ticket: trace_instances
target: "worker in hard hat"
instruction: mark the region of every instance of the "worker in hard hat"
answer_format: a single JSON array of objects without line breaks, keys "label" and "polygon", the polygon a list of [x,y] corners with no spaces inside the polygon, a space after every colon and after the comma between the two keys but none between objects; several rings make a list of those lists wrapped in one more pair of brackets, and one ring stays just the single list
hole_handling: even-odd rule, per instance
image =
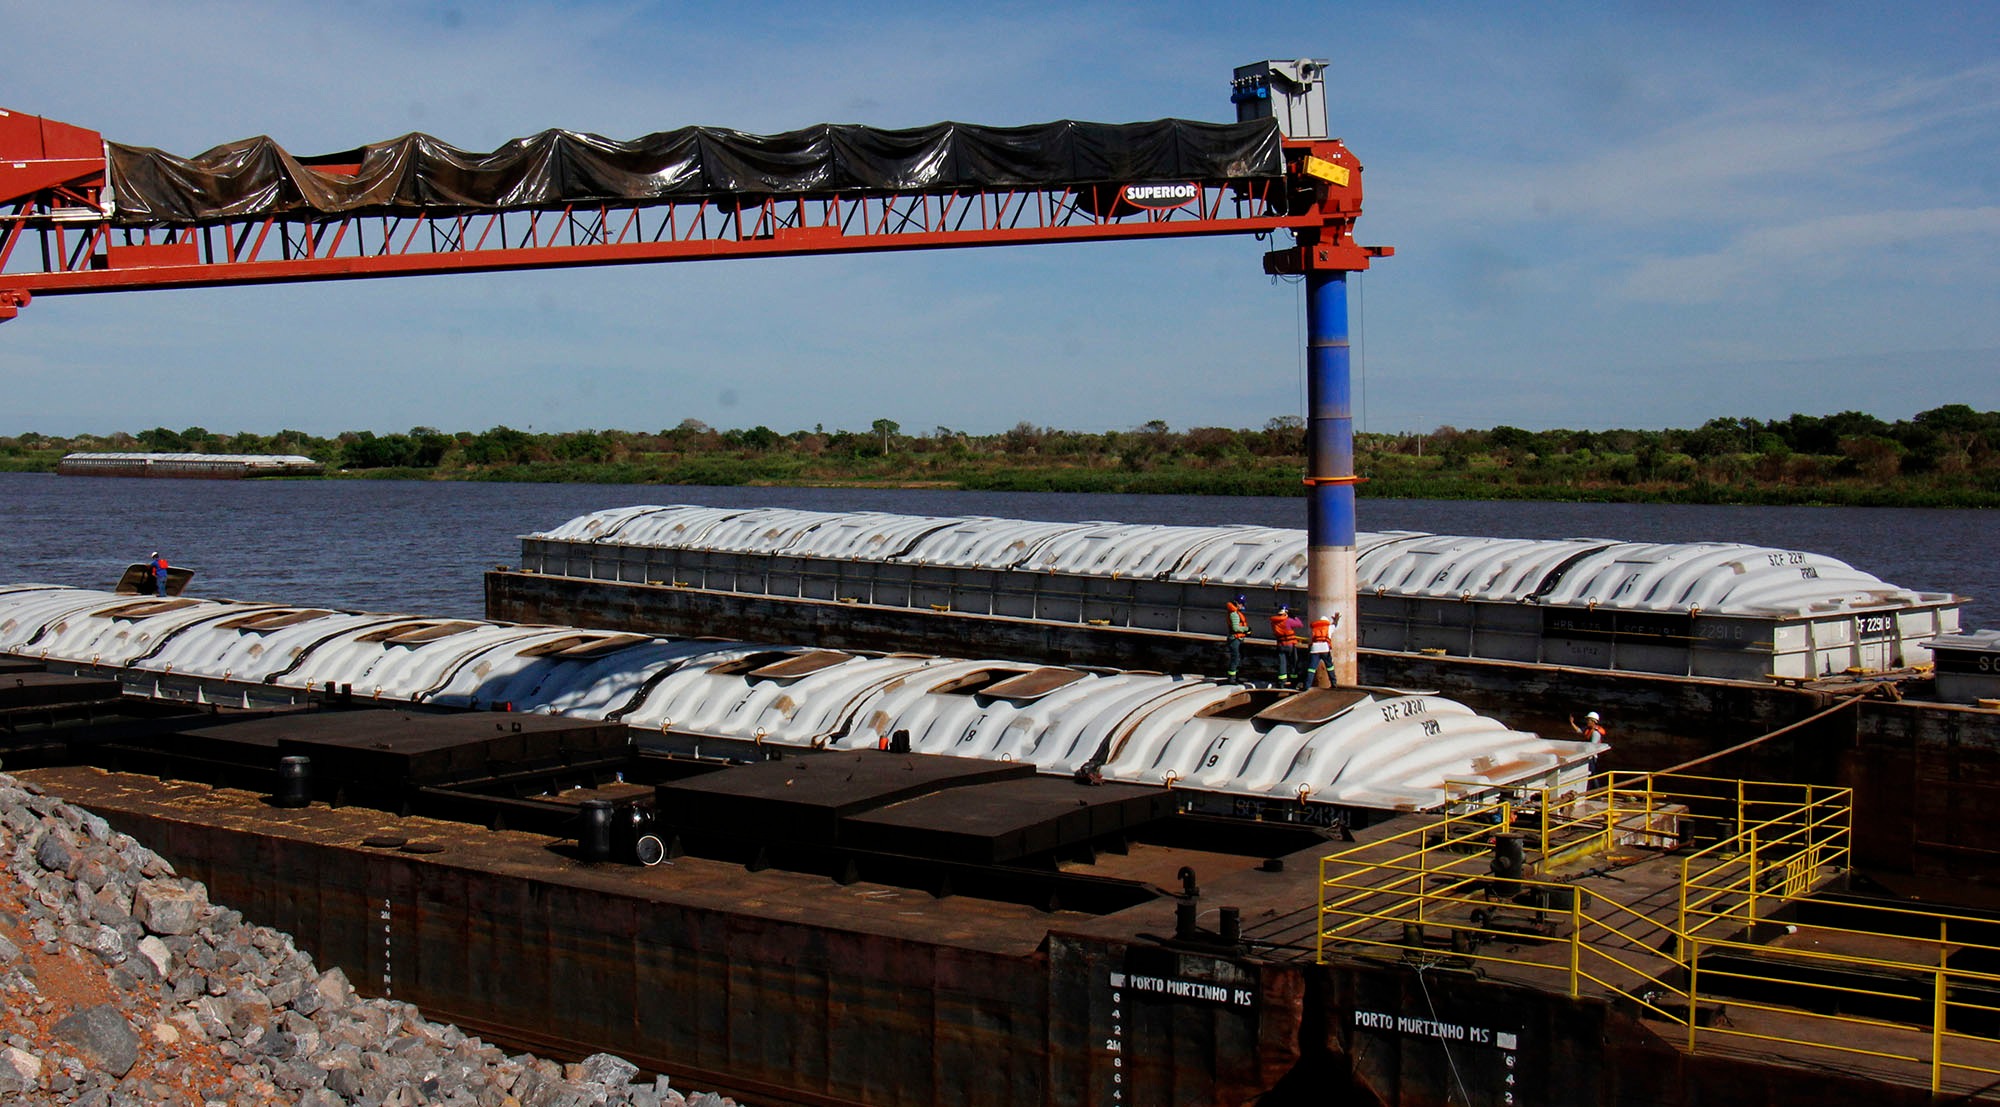
[{"label": "worker in hard hat", "polygon": [[1307,676],[1314,687],[1331,688],[1335,682],[1331,664],[1332,632],[1338,621],[1338,612],[1323,612],[1314,616],[1309,625],[1310,642],[1309,646],[1310,664]]},{"label": "worker in hard hat", "polygon": [[1607,732],[1601,721],[1599,712],[1592,710],[1585,715],[1583,724],[1579,725],[1575,717],[1571,716],[1569,721],[1573,731],[1581,735],[1586,742],[1601,743],[1606,740]]},{"label": "worker in hard hat", "polygon": [[154,551],[149,558],[149,566],[154,579],[157,597],[165,597],[167,593],[170,568],[166,559],[162,557],[158,551]]},{"label": "worker in hard hat", "polygon": [[1227,632],[1224,642],[1227,669],[1226,678],[1233,681],[1237,678],[1241,663],[1243,642],[1247,638],[1250,628],[1246,607],[1247,597],[1239,592],[1227,605]]},{"label": "worker in hard hat", "polygon": [[1303,621],[1291,613],[1288,605],[1281,604],[1270,618],[1277,654],[1277,683],[1282,687],[1292,685],[1295,680],[1302,687],[1307,677],[1302,651],[1305,627]]}]

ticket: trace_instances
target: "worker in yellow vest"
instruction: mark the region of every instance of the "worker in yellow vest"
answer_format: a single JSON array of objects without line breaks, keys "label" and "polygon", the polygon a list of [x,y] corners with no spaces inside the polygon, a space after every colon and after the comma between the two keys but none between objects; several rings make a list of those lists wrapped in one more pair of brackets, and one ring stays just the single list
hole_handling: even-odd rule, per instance
[{"label": "worker in yellow vest", "polygon": [[1332,632],[1338,621],[1338,613],[1321,613],[1315,615],[1310,623],[1310,669],[1313,686],[1323,688],[1332,687],[1334,682],[1331,667]]},{"label": "worker in yellow vest", "polygon": [[1238,593],[1227,605],[1227,634],[1224,641],[1227,661],[1226,678],[1233,681],[1237,678],[1241,663],[1243,641],[1249,634],[1250,626],[1247,616],[1245,595]]}]

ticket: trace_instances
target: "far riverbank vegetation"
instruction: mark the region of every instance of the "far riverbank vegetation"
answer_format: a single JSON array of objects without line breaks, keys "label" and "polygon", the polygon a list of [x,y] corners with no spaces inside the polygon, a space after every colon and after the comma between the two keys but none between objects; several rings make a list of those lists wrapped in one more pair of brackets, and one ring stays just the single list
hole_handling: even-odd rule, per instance
[{"label": "far riverbank vegetation", "polygon": [[[113,451],[302,454],[324,462],[335,477],[708,485],[896,486],[990,490],[1287,496],[1304,493],[1305,427],[1300,418],[1286,415],[1255,429],[1204,427],[1176,430],[1157,420],[1129,430],[1082,432],[1019,424],[1003,433],[972,434],[942,426],[917,434],[886,418],[863,430],[715,429],[693,418],[659,432],[597,431],[535,433],[502,426],[478,433],[418,427],[404,433],[347,432],[328,438],[298,432],[217,434],[201,428],[58,437],[32,433],[0,438],[0,471],[50,471],[68,451]],[[2000,414],[1954,403],[1891,422],[1858,411],[1775,420],[1718,417],[1692,429],[1606,431],[1437,428],[1427,433],[1356,433],[1355,460],[1363,497],[1986,507],[2000,506]]]}]

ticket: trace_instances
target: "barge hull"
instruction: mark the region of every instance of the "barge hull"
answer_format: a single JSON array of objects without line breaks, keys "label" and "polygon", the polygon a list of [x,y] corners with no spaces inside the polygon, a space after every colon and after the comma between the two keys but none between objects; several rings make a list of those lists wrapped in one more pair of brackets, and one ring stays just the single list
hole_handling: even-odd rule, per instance
[{"label": "barge hull", "polygon": [[[1750,1102],[1776,1107],[1866,1101],[1885,1107],[1932,1102],[1928,1090],[1754,1055],[1683,1054],[1650,1025],[1602,1002],[1483,979],[1433,963],[1353,957],[1316,965],[1296,940],[1229,952],[1180,949],[1151,932],[1173,928],[1163,903],[1102,917],[1052,916],[1038,941],[966,942],[987,906],[959,896],[948,902],[963,926],[897,933],[848,925],[854,908],[824,879],[797,899],[799,878],[716,866],[712,879],[665,892],[640,869],[576,863],[547,839],[350,808],[275,812],[256,795],[69,767],[24,774],[143,840],[253,921],[291,930],[322,965],[340,965],[363,992],[406,1000],[502,1042],[575,1054],[612,1049],[645,1066],[773,1104],[1261,1104],[1675,1104]],[[1232,872],[1209,885],[1220,901],[1245,903],[1246,934],[1274,932],[1293,903],[1310,904],[1315,871],[1309,850],[1278,872]],[[361,844],[386,832],[422,836],[424,853]],[[797,911],[817,896],[825,912]]]}]

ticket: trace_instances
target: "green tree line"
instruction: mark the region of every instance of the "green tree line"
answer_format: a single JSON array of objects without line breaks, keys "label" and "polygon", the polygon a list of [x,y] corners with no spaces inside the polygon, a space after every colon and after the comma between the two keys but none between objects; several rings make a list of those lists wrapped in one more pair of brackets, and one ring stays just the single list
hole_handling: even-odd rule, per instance
[{"label": "green tree line", "polygon": [[[877,419],[866,430],[717,429],[693,418],[657,432],[605,430],[536,433],[503,426],[477,432],[418,427],[399,433],[346,432],[326,438],[299,432],[217,434],[200,427],[61,437],[32,433],[0,438],[0,469],[47,470],[70,451],[290,453],[314,457],[340,476],[700,484],[892,484],[983,489],[1301,495],[1306,429],[1300,418],[1285,415],[1254,429],[1195,427],[1178,431],[1159,419],[1125,430],[1075,431],[1020,423],[1000,433],[974,434],[944,426],[911,435],[893,420]],[[1354,436],[1362,495],[1441,498],[1505,498],[2000,506],[2000,414],[1954,403],[1891,422],[1859,411],[1771,420],[1719,417],[1692,429],[1528,430],[1510,426]]]}]

